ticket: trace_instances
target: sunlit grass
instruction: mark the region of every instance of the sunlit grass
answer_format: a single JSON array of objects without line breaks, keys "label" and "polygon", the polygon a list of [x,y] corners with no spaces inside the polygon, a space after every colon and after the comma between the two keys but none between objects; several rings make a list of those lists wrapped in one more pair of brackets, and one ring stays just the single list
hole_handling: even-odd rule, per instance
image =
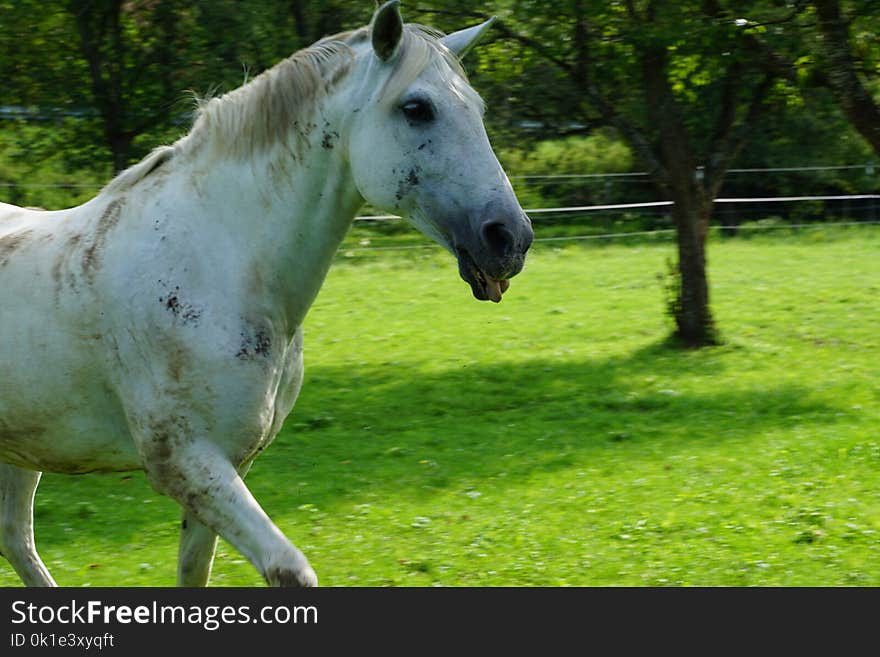
[{"label": "sunlit grass", "polygon": [[[537,247],[500,306],[473,301],[450,256],[435,250],[340,255],[306,323],[306,382],[296,409],[275,443],[257,462],[247,480],[266,510],[310,559],[323,585],[579,585],[880,585],[880,229],[816,229],[800,233],[713,242],[709,257],[714,309],[725,345],[702,351],[674,351],[663,344],[670,330],[659,280],[673,249],[666,244]],[[173,585],[179,515],[174,503],[153,493],[140,473],[73,477],[46,475],[36,498],[37,543],[58,582],[65,585]],[[253,567],[221,541],[212,584],[262,585]],[[18,584],[9,566],[0,561],[0,585]]]}]

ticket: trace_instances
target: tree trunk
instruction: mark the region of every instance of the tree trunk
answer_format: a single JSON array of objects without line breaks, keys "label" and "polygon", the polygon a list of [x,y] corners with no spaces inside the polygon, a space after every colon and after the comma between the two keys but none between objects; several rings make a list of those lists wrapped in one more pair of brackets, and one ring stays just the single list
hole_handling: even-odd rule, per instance
[{"label": "tree trunk", "polygon": [[677,297],[670,300],[671,304],[670,311],[676,323],[676,338],[687,347],[694,348],[717,344],[718,340],[709,303],[709,288],[706,263],[706,240],[712,206],[711,199],[706,200],[698,184],[673,191],[673,217],[676,225],[678,256],[677,275],[679,279],[675,289]]},{"label": "tree trunk", "polygon": [[108,144],[111,149],[114,175],[119,173],[127,168],[129,160],[132,142],[132,137],[126,133],[120,134],[111,134],[107,136]]},{"label": "tree trunk", "polygon": [[302,47],[309,44],[304,43],[308,35],[308,28],[306,20],[306,14],[301,0],[291,0],[290,5],[291,12],[294,19],[294,28],[300,41],[299,46]]},{"label": "tree trunk", "polygon": [[664,49],[647,48],[642,55],[642,66],[645,79],[645,97],[652,119],[658,127],[657,160],[662,166],[651,174],[658,188],[670,194],[674,203],[672,212],[676,227],[678,250],[677,278],[669,289],[673,297],[668,300],[669,310],[676,323],[675,338],[691,349],[718,343],[709,303],[708,282],[706,274],[706,240],[713,199],[704,185],[703,170],[697,178],[696,160],[686,126],[672,92],[667,74],[668,54]]}]

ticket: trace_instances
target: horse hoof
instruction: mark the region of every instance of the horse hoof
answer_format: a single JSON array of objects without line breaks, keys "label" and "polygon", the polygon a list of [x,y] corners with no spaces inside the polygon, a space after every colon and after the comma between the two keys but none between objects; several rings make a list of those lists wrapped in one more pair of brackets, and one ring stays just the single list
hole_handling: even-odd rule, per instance
[{"label": "horse hoof", "polygon": [[298,569],[288,568],[277,568],[267,574],[266,579],[270,586],[281,587],[318,587],[318,580],[314,571],[309,565]]}]

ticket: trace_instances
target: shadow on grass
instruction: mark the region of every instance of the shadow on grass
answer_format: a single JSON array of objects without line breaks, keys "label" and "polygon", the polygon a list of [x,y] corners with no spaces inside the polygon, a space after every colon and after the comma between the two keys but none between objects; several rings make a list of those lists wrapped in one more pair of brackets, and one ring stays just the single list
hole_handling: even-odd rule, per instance
[{"label": "shadow on grass", "polygon": [[[848,412],[812,399],[809,386],[785,384],[735,389],[719,387],[717,375],[723,372],[723,360],[715,350],[685,353],[654,344],[624,358],[578,362],[538,360],[512,364],[474,365],[452,370],[427,371],[405,366],[310,368],[299,403],[274,444],[255,465],[248,480],[255,495],[271,515],[307,504],[326,509],[343,504],[357,504],[366,497],[427,496],[451,487],[472,485],[503,473],[507,480],[592,462],[598,458],[619,457],[621,464],[699,450],[724,450],[725,440],[754,440],[759,451],[763,433],[787,425],[796,416],[801,423],[832,424]],[[125,544],[161,533],[176,533],[177,506],[151,491],[141,473],[70,477],[47,475],[37,494],[36,523],[41,545],[64,544],[71,531]]]}]

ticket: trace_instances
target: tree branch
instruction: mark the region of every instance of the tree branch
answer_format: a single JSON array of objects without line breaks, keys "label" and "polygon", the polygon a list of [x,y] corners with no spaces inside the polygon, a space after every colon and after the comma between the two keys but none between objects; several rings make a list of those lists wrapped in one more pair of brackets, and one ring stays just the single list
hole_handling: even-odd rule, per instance
[{"label": "tree branch", "polygon": [[[738,124],[731,120],[713,142],[708,153],[708,160],[706,164],[704,185],[710,198],[716,198],[727,172],[745,144],[754,126],[767,105],[765,101],[777,78],[767,73],[764,78],[755,88],[748,103],[744,116]],[[731,111],[734,119],[736,115],[736,108],[734,104]]]},{"label": "tree branch", "polygon": [[823,38],[823,49],[826,56],[827,83],[832,90],[844,112],[854,126],[871,145],[876,153],[880,154],[880,109],[857,75],[850,47],[849,25],[841,14],[838,0],[813,0],[817,12],[819,29]]},{"label": "tree branch", "polygon": [[552,63],[569,75],[571,74],[574,68],[571,63],[555,55],[553,51],[536,40],[520,33],[510,28],[501,20],[496,20],[493,27],[503,34],[507,38],[511,39],[529,48],[546,60]]},{"label": "tree branch", "polygon": [[589,79],[580,79],[574,66],[569,62],[558,57],[548,48],[534,39],[516,32],[501,21],[497,21],[494,25],[505,37],[514,40],[532,50],[546,60],[557,66],[571,78],[576,88],[598,112],[604,123],[615,128],[633,149],[654,177],[662,181],[667,179],[667,171],[660,161],[645,134],[633,124],[626,120],[613,104],[607,99]]}]

